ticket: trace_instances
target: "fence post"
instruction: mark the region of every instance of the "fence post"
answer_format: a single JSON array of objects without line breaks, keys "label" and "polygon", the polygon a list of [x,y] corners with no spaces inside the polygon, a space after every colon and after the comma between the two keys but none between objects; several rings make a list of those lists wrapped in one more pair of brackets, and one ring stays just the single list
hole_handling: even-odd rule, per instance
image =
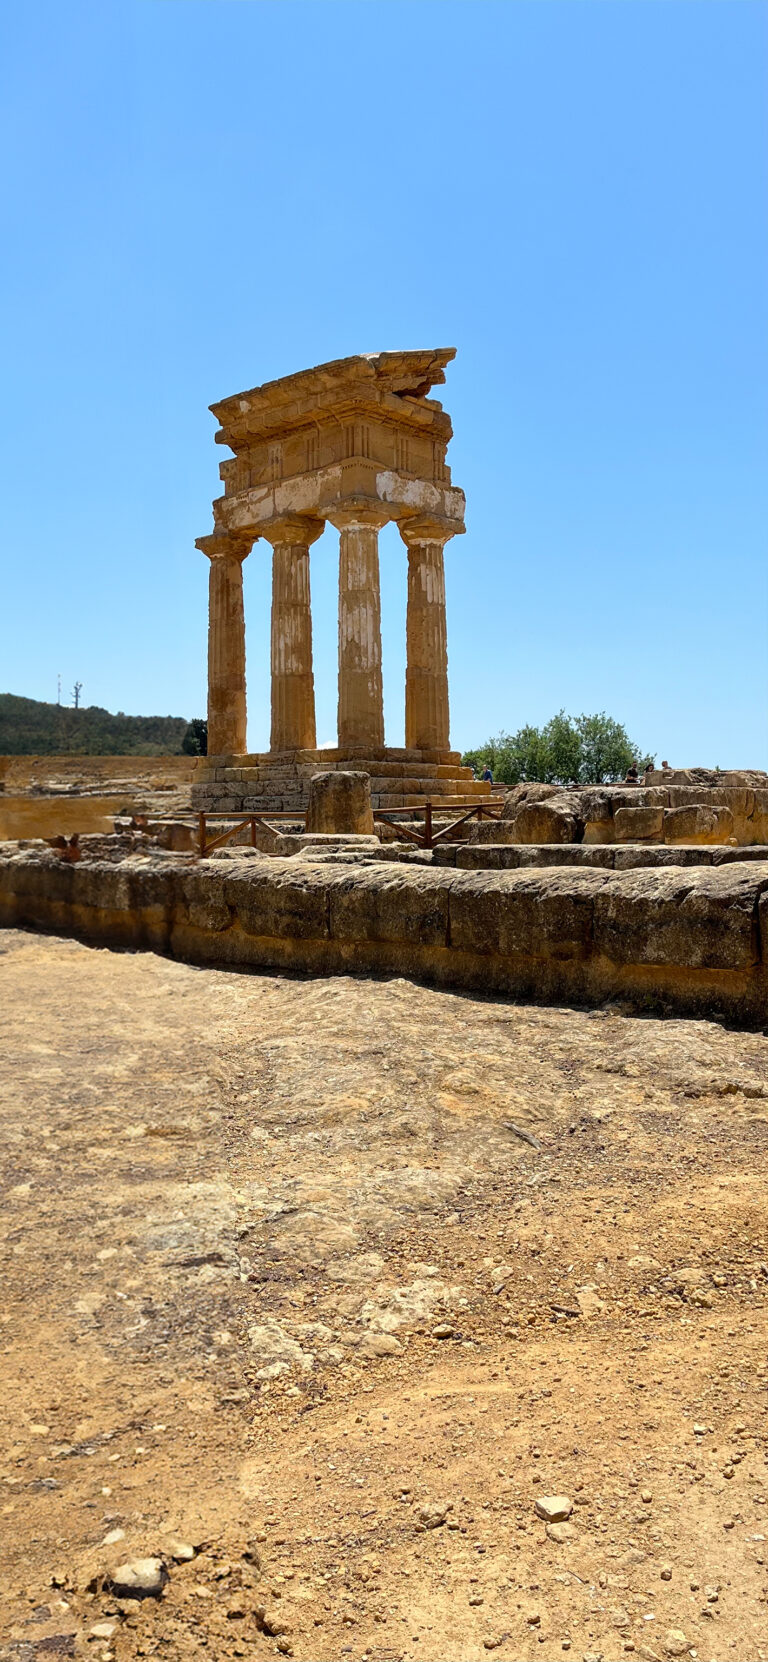
[{"label": "fence post", "polygon": [[252,847],[256,847],[256,823],[255,818],[251,818],[250,822],[251,842]]},{"label": "fence post", "polygon": [[432,805],[430,800],[425,803],[425,819],[424,842],[425,849],[430,849],[433,847],[432,834]]},{"label": "fence post", "polygon": [[206,840],[206,815],[202,812],[198,814],[198,852],[200,858],[204,857]]}]

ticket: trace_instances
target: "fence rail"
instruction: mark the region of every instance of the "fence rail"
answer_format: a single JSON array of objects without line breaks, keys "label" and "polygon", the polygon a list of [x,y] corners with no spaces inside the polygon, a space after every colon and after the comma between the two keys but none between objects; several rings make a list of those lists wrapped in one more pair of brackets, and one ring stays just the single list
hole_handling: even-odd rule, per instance
[{"label": "fence rail", "polygon": [[[431,849],[443,841],[447,841],[458,828],[474,818],[479,820],[500,818],[502,805],[497,802],[441,798],[434,802],[428,800],[423,805],[396,809],[373,809],[374,822],[394,824],[404,838],[425,849]],[[256,826],[281,836],[273,821],[306,822],[306,809],[254,812],[199,812],[198,820],[197,855],[202,858],[240,834],[244,826],[250,827],[251,846],[257,845]],[[453,812],[463,810],[448,824],[435,827],[435,816]],[[210,821],[227,821],[225,829],[208,839],[208,826]],[[404,824],[405,819],[423,816],[423,827]]]}]

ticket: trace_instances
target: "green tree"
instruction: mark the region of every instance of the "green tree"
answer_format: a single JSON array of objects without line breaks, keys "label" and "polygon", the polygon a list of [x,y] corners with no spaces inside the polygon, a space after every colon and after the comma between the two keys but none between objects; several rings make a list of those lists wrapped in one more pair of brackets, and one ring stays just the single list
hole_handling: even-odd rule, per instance
[{"label": "green tree", "polygon": [[562,710],[540,729],[527,724],[512,735],[502,731],[497,737],[466,753],[463,762],[474,766],[477,772],[489,765],[496,780],[511,785],[526,782],[565,784],[598,784],[622,780],[632,762],[641,770],[653,762],[654,756],[645,756],[629,738],[624,727],[604,712],[571,718]]},{"label": "green tree", "polygon": [[576,783],[580,782],[581,762],[581,743],[577,725],[561,710],[547,723],[542,734],[543,753],[547,782]]},{"label": "green tree", "polygon": [[647,764],[652,764],[654,757],[642,755],[637,746],[633,744],[622,725],[602,712],[592,716],[581,715],[576,719],[575,726],[578,734],[580,751],[579,770],[579,782],[598,784],[622,779],[633,762],[641,772]]},{"label": "green tree", "polygon": [[208,728],[207,721],[195,717],[188,725],[182,741],[181,748],[182,753],[194,756],[207,756]]}]

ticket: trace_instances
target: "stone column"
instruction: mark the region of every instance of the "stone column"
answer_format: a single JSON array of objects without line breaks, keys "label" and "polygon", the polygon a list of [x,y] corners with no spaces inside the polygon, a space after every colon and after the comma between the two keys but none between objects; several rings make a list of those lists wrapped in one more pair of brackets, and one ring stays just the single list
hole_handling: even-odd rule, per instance
[{"label": "stone column", "polygon": [[310,592],[309,549],[325,528],[322,521],[299,515],[289,515],[264,527],[263,535],[273,546],[271,635],[271,730],[270,749],[274,752],[316,748],[316,737]]},{"label": "stone column", "polygon": [[208,755],[243,754],[247,749],[246,732],[245,631],[243,601],[242,562],[250,551],[255,536],[220,532],[197,540],[196,545],[210,558],[208,656]]},{"label": "stone column", "polygon": [[328,517],[340,531],[338,745],[372,753],[384,746],[378,533],[390,516],[376,508],[344,509]]},{"label": "stone column", "polygon": [[399,528],[408,549],[407,652],[405,695],[405,748],[428,750],[449,750],[449,712],[444,564],[444,544],[455,533],[436,521],[403,521]]}]

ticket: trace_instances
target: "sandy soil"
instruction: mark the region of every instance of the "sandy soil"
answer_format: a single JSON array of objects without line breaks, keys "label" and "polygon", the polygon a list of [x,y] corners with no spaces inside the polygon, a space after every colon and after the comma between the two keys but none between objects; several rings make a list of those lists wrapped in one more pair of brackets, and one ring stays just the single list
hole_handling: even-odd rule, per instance
[{"label": "sandy soil", "polygon": [[[768,1658],[766,1395],[768,1039],[718,1025],[516,1005],[424,989],[404,981],[304,980],[200,970],[147,955],[119,954],[11,931],[1,936],[3,1230],[0,1658],[222,1659],[289,1654],[305,1661],[580,1657]],[[160,1553],[171,1574],[162,1599],[117,1599],[103,1581],[119,1562]],[[535,1514],[537,1496],[568,1496],[571,1518],[551,1528]]]}]

